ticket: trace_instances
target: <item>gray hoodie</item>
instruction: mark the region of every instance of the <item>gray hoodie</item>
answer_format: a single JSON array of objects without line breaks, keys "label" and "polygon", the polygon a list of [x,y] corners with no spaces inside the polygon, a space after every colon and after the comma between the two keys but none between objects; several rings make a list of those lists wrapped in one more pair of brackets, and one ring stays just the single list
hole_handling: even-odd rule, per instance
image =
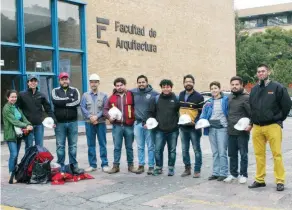
[{"label": "gray hoodie", "polygon": [[131,92],[133,93],[134,97],[134,101],[135,117],[136,121],[141,122],[145,122],[147,119],[147,110],[148,110],[151,99],[155,97],[157,95],[159,95],[159,93],[152,89],[151,85],[147,85],[149,86],[145,90],[141,90],[138,88],[132,89]]}]

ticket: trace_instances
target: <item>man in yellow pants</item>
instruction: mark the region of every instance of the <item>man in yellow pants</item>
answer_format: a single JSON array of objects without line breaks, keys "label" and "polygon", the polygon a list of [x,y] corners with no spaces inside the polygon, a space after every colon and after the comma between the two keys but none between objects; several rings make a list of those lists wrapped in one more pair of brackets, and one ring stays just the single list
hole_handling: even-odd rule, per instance
[{"label": "man in yellow pants", "polygon": [[259,82],[256,86],[252,88],[250,95],[250,104],[252,112],[251,120],[253,125],[252,135],[255,155],[256,157],[256,174],[254,183],[248,187],[251,188],[265,187],[266,165],[266,144],[268,141],[274,158],[274,174],[277,186],[277,191],[284,191],[285,173],[283,162],[281,146],[282,142],[282,132],[283,122],[287,117],[291,107],[292,103],[287,91],[281,84],[270,80],[269,76],[271,72],[268,66],[264,64],[260,64],[257,69],[257,75]]}]

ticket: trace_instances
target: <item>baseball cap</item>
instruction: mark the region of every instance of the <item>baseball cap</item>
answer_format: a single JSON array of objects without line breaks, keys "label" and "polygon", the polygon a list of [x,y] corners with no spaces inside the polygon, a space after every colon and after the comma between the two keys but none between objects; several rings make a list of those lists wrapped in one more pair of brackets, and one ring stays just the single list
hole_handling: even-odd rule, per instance
[{"label": "baseball cap", "polygon": [[27,77],[27,81],[29,81],[33,79],[39,80],[38,79],[36,75],[30,75]]},{"label": "baseball cap", "polygon": [[59,79],[61,79],[65,77],[69,78],[69,74],[66,72],[61,72],[59,75]]}]

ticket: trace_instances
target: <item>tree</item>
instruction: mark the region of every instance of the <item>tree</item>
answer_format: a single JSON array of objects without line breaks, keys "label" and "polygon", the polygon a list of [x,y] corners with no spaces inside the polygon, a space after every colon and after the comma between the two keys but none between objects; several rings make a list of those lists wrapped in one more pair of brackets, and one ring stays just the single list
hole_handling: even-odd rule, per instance
[{"label": "tree", "polygon": [[292,83],[292,30],[285,30],[279,27],[268,28],[263,32],[256,33],[250,34],[246,31],[242,30],[243,26],[236,15],[236,62],[237,74],[242,77],[245,83],[254,83],[256,80],[256,67],[261,63],[265,63],[271,67],[272,71],[271,78],[287,86]]}]

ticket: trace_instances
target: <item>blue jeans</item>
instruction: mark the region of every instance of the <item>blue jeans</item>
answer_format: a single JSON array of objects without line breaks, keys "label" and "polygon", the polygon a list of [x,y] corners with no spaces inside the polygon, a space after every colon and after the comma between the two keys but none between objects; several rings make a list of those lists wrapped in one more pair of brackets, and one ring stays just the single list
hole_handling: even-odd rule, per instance
[{"label": "blue jeans", "polygon": [[68,146],[69,162],[70,164],[74,164],[75,167],[79,167],[76,159],[77,153],[77,149],[78,129],[78,125],[77,121],[73,121],[75,122],[61,123],[57,123],[56,126],[55,130],[56,138],[56,147],[57,159],[58,157],[57,163],[63,166],[65,161],[65,153],[66,137],[68,140]]},{"label": "blue jeans", "polygon": [[155,133],[155,155],[156,167],[161,168],[163,167],[163,156],[164,148],[167,142],[168,152],[168,166],[170,167],[174,167],[176,159],[176,152],[177,140],[179,133],[178,129],[172,132],[165,132],[158,130],[156,130]]},{"label": "blue jeans", "polygon": [[228,174],[228,160],[227,153],[228,141],[228,137],[227,128],[222,128],[218,129],[214,128],[210,128],[209,131],[209,138],[213,155],[213,171],[212,175],[217,176],[222,176],[226,177]]},{"label": "blue jeans", "polygon": [[8,147],[9,147],[10,155],[8,163],[9,173],[13,171],[15,167],[15,166],[17,163],[18,156],[21,145],[21,139],[20,139],[16,141],[7,141]]},{"label": "blue jeans", "polygon": [[24,137],[25,143],[25,152],[29,147],[33,146],[33,140],[35,140],[35,145],[43,146],[44,129],[44,127],[41,123],[41,125],[33,125],[33,129],[29,134],[28,136]]},{"label": "blue jeans", "polygon": [[101,166],[101,167],[108,166],[107,152],[106,143],[107,145],[106,134],[106,124],[104,123],[100,123],[95,125],[86,122],[85,124],[87,141],[88,149],[88,157],[89,165],[94,168],[97,168],[96,148],[96,137],[97,137],[99,145],[100,150]]},{"label": "blue jeans", "polygon": [[187,168],[187,166],[191,166],[190,153],[189,155],[190,142],[192,143],[194,154],[195,152],[195,159],[194,170],[195,172],[199,172],[201,171],[202,161],[202,154],[200,142],[200,137],[201,139],[202,134],[201,130],[196,130],[193,128],[186,128],[182,127],[181,129],[180,127],[180,134],[182,145],[182,150],[183,162]]},{"label": "blue jeans", "polygon": [[154,167],[154,142],[151,135],[151,131],[143,127],[142,123],[135,122],[134,129],[134,133],[136,141],[137,141],[138,153],[139,166],[144,166],[145,164],[145,143],[147,144],[148,152],[148,166],[150,167]]},{"label": "blue jeans", "polygon": [[[248,147],[249,137],[251,137],[247,134],[244,134],[240,135],[229,135],[228,148],[228,154],[230,158],[230,174],[235,177],[239,175],[241,175],[245,177],[248,177],[248,171],[247,173],[248,165]],[[240,152],[240,157],[241,155],[240,162],[240,173],[238,173],[238,152]]]},{"label": "blue jeans", "polygon": [[113,139],[114,145],[114,160],[113,164],[118,165],[120,164],[121,152],[122,149],[123,137],[125,141],[126,152],[128,165],[133,165],[133,147],[134,137],[133,126],[126,126],[122,125],[114,124],[112,130]]}]

